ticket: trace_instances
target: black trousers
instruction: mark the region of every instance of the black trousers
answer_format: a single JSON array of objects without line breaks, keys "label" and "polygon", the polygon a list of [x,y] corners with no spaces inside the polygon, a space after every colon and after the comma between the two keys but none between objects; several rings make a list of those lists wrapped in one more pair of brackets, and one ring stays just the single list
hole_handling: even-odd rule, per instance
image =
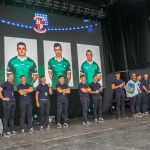
[{"label": "black trousers", "polygon": [[87,118],[88,110],[90,102],[90,99],[85,97],[80,97],[80,100],[82,105],[83,117],[83,122],[87,122],[88,121]]},{"label": "black trousers", "polygon": [[67,118],[68,112],[67,114],[68,106],[68,98],[64,99],[57,99],[57,123],[61,123],[61,117],[63,114],[63,122],[66,123],[67,123]]},{"label": "black trousers", "polygon": [[[120,115],[120,112],[123,113],[121,114],[125,114],[125,95],[121,94],[117,94],[115,95],[116,103],[116,107],[117,115]],[[121,108],[121,112],[120,110],[120,106]]]},{"label": "black trousers", "polygon": [[45,114],[45,125],[48,126],[49,124],[49,119],[50,105],[50,101],[49,100],[45,101],[39,100],[40,106],[39,111],[40,109],[40,126],[43,126],[44,122],[43,124],[44,118],[44,112]]},{"label": "black trousers", "polygon": [[150,93],[148,93],[144,92],[145,98],[145,112],[150,111]]},{"label": "black trousers", "polygon": [[25,117],[27,113],[28,128],[31,128],[32,126],[32,104],[31,100],[28,100],[24,101],[26,100],[21,100],[20,103],[20,125],[21,129],[24,129],[25,127]]},{"label": "black trousers", "polygon": [[139,100],[139,94],[130,98],[130,106],[132,114],[138,113],[139,111],[139,102],[140,98]]},{"label": "black trousers", "polygon": [[[4,110],[3,125],[4,133],[11,131],[14,131],[14,116],[16,105],[16,103],[14,102],[4,101],[3,104]],[[9,130],[8,125],[9,123],[10,128]]]},{"label": "black trousers", "polygon": [[101,118],[102,116],[102,96],[93,96],[92,98],[94,109],[93,107],[93,111],[94,119]]},{"label": "black trousers", "polygon": [[142,94],[139,94],[140,104],[140,110],[142,113],[146,112],[146,108],[145,97],[144,93],[140,93]]}]

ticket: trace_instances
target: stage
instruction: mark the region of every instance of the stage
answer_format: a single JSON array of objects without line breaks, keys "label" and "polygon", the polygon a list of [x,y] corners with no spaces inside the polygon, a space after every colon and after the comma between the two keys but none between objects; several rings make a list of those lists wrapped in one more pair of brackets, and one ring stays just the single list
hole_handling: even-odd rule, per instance
[{"label": "stage", "polygon": [[20,132],[19,127],[16,127],[18,135],[8,138],[2,138],[0,141],[0,149],[3,150],[13,150],[11,149],[20,150],[76,150],[149,150],[150,142],[149,140],[150,138],[149,130],[150,126],[150,116],[145,116],[141,118],[137,118],[135,119],[130,117],[119,120],[115,119],[115,115],[105,116],[105,121],[102,123],[94,123],[90,117],[90,119],[92,124],[89,128],[82,125],[82,119],[80,118],[72,119],[68,121],[69,127],[68,129],[57,129],[55,123],[51,124],[52,130],[48,131],[45,130],[41,131],[37,130],[39,126],[34,126],[35,132],[32,134],[26,133],[25,135],[21,135]]}]

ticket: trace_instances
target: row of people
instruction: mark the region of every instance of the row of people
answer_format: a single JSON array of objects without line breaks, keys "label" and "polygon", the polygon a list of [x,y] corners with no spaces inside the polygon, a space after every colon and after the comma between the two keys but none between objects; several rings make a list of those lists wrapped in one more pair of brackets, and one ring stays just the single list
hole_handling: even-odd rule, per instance
[{"label": "row of people", "polygon": [[[81,81],[78,86],[78,89],[82,106],[83,112],[83,125],[88,126],[92,124],[88,121],[87,116],[88,109],[90,102],[89,94],[92,94],[92,99],[94,107],[94,121],[96,122],[100,121],[99,122],[103,121],[102,114],[102,98],[101,93],[103,89],[103,88],[97,81],[97,76],[96,74],[93,78],[93,82],[89,85],[86,84],[86,77],[85,75],[81,75],[80,80],[81,78]],[[7,79],[7,81],[1,84],[0,87],[0,97],[3,101],[4,114],[3,119],[3,134],[5,137],[9,137],[12,135],[16,135],[16,133],[14,127],[14,116],[16,105],[14,94],[14,87],[13,83],[14,79],[14,75],[12,74],[8,74]],[[26,76],[22,75],[20,78],[21,82],[17,87],[17,88],[19,95],[20,116],[20,120],[21,134],[25,134],[25,117],[27,114],[27,119],[28,123],[29,133],[33,133],[34,131],[32,125],[32,101],[31,94],[33,91],[33,87],[29,84],[26,81]],[[44,112],[45,114],[45,124],[46,130],[50,130],[49,119],[50,103],[49,94],[52,95],[53,93],[52,88],[50,84],[46,84],[46,80],[45,76],[41,76],[40,80],[41,82],[37,87],[35,96],[36,102],[36,106],[39,108],[40,112],[40,130],[44,130]],[[67,84],[64,83],[64,79],[65,80],[63,76],[59,76],[59,82],[56,86],[57,96],[57,128],[62,128],[61,119],[62,114],[63,116],[63,126],[64,128],[68,128],[67,119],[68,99],[67,95],[70,94],[70,89]]]},{"label": "row of people", "polygon": [[[143,76],[143,79],[141,74],[137,74],[133,73],[131,75],[131,79],[125,85],[125,82],[121,79],[120,78],[120,72],[116,72],[115,76],[116,78],[112,83],[112,88],[115,92],[116,107],[117,115],[118,119],[122,118],[120,117],[125,117],[125,96],[130,99],[130,104],[131,112],[133,117],[143,117],[141,116],[146,115],[150,114],[148,112],[150,108],[150,82],[148,78],[148,74],[146,72]],[[125,93],[126,91],[126,95]]]}]

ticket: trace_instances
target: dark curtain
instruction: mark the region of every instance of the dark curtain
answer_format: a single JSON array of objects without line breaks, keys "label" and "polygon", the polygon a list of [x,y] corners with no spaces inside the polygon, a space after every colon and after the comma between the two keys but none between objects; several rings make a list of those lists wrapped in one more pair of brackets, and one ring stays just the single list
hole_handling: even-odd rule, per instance
[{"label": "dark curtain", "polygon": [[[106,71],[107,73],[115,71],[123,71],[127,70],[143,68],[148,67],[150,66],[150,33],[149,26],[150,28],[149,18],[149,14],[150,2],[147,0],[129,0],[120,0],[108,8],[107,13],[107,17],[102,20],[102,30],[103,42],[104,52]],[[127,79],[128,74],[127,73],[125,79]]]}]

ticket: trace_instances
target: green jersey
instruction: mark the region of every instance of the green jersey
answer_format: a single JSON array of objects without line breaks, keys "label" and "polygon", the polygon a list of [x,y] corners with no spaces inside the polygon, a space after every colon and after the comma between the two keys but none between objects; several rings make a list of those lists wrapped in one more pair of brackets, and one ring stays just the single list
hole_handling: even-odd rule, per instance
[{"label": "green jersey", "polygon": [[64,58],[63,57],[61,61],[59,61],[54,57],[50,59],[48,63],[48,70],[52,71],[53,75],[52,76],[52,87],[55,88],[56,88],[56,86],[58,83],[59,82],[58,79],[59,76],[64,76],[65,80],[65,83],[69,84],[68,83],[67,73],[71,71],[70,65],[69,61]]},{"label": "green jersey", "polygon": [[89,84],[93,82],[93,76],[96,75],[101,74],[100,68],[99,67],[97,63],[93,61],[94,62],[90,63],[88,61],[84,61],[86,62],[83,62],[82,67],[81,65],[80,73],[85,75],[86,77],[86,83]]},{"label": "green jersey", "polygon": [[20,78],[21,75],[25,75],[27,80],[26,82],[31,85],[33,85],[34,81],[33,80],[33,74],[37,74],[37,69],[36,65],[34,61],[28,57],[25,58],[27,59],[22,60],[20,59],[16,56],[14,57],[8,62],[7,69],[7,73],[13,73],[14,75],[14,84],[15,86],[21,83]]}]

